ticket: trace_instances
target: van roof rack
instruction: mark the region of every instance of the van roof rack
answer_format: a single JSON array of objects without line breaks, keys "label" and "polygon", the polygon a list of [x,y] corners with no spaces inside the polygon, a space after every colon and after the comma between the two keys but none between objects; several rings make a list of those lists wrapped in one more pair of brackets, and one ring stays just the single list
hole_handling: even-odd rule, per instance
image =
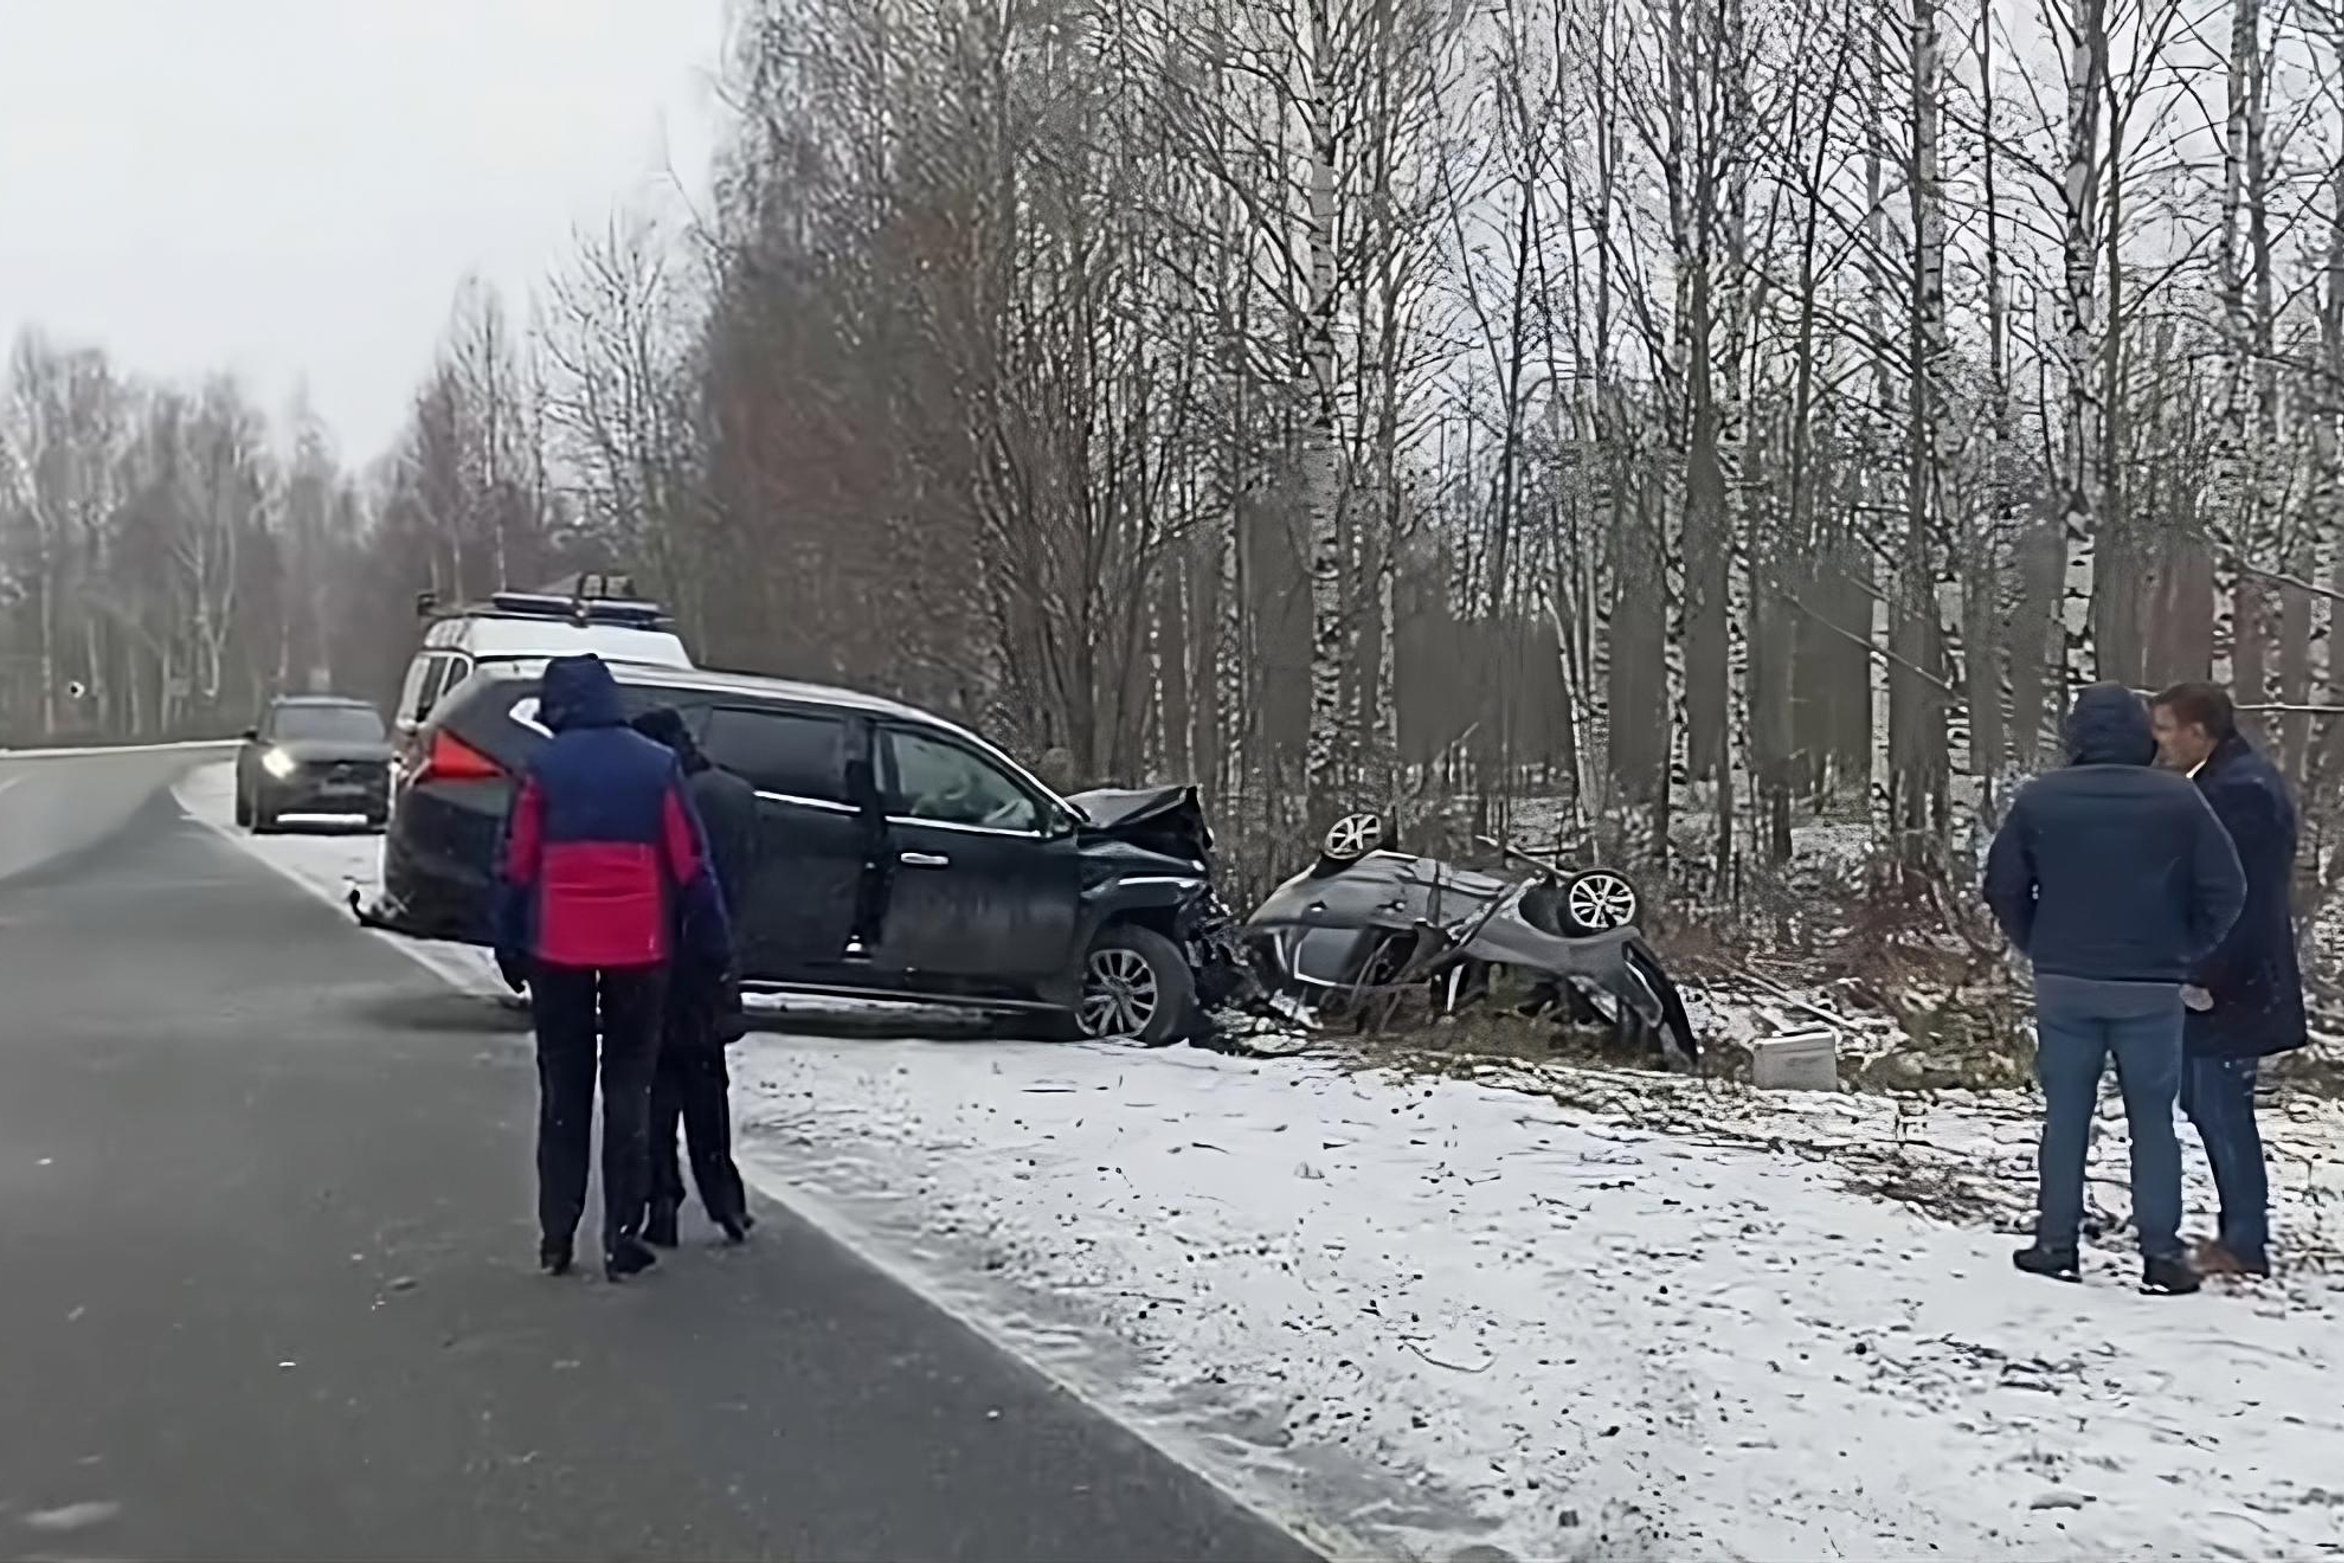
[{"label": "van roof rack", "polygon": [[488,615],[658,629],[673,628],[672,621],[661,604],[640,594],[631,576],[596,572],[582,572],[531,591],[502,590],[492,593],[486,602],[441,608],[435,592],[418,593],[416,605],[419,617],[436,618]]},{"label": "van roof rack", "polygon": [[566,620],[571,622],[660,627],[668,623],[666,612],[658,603],[644,600],[595,599],[526,592],[499,592],[491,595],[489,610],[504,616]]}]

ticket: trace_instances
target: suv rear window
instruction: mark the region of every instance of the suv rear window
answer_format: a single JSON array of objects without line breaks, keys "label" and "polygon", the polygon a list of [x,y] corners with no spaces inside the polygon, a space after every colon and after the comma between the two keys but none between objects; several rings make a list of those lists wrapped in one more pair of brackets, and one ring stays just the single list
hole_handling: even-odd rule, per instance
[{"label": "suv rear window", "polygon": [[[622,683],[618,685],[621,708],[630,721],[656,708],[664,706],[677,711],[696,740],[701,737],[706,721],[706,707],[695,702],[706,698],[652,687]],[[508,713],[513,721],[544,736],[552,736],[541,717],[540,701],[535,682],[522,686],[529,691],[511,703]]]},{"label": "suv rear window", "polygon": [[787,797],[836,804],[851,803],[845,779],[846,725],[841,718],[811,713],[720,706],[711,711],[700,743],[710,761],[749,780],[758,790]]}]

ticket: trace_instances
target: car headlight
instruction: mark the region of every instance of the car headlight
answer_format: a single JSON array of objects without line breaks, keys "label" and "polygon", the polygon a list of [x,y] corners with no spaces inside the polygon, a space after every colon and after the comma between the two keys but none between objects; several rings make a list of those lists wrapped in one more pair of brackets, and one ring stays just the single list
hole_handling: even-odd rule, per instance
[{"label": "car headlight", "polygon": [[298,762],[283,748],[273,748],[263,753],[260,762],[264,770],[277,779],[282,780],[290,778],[298,768]]}]

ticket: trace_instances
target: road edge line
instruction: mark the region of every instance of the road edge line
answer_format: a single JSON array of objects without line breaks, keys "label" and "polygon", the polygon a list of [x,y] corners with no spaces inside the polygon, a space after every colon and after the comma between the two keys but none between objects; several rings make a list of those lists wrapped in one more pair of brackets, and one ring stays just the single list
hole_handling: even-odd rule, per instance
[{"label": "road edge line", "polygon": [[171,786],[172,799],[189,822],[236,848],[242,856],[257,863],[337,912],[352,930],[393,949],[458,990],[487,997],[503,997],[506,991],[483,974],[464,969],[453,958],[437,954],[430,944],[363,927],[350,913],[348,904],[320,881],[254,848],[240,829],[204,816],[184,793],[185,776]]}]

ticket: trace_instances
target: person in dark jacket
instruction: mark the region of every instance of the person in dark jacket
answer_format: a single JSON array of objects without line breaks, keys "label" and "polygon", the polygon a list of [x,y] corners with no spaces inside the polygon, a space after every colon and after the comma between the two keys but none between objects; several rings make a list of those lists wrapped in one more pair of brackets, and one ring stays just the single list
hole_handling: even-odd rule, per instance
[{"label": "person in dark jacket", "polygon": [[500,857],[496,934],[498,963],[509,985],[532,991],[541,1094],[537,1152],[542,1266],[555,1274],[567,1272],[586,1198],[598,1045],[604,1113],[602,1167],[606,1274],[616,1280],[656,1262],[638,1233],[647,1195],[649,1099],[667,976],[679,929],[692,944],[684,955],[720,966],[729,956],[730,934],[707,856],[702,828],[674,754],[629,729],[611,672],[598,658],[583,656],[552,660],[542,678],[539,712],[554,738],[531,759],[510,810]]},{"label": "person in dark jacket", "polygon": [[2298,839],[2296,811],[2278,769],[2237,730],[2234,703],[2218,685],[2188,682],[2166,690],[2155,701],[2156,732],[2166,764],[2193,779],[2235,843],[2246,877],[2246,907],[2223,941],[2196,965],[2186,990],[2185,1059],[2180,1100],[2203,1141],[2220,1200],[2218,1236],[2198,1249],[2199,1263],[2209,1270],[2265,1276],[2269,1274],[2268,1183],[2263,1149],[2255,1119],[2255,1088],[2261,1059],[2305,1045],[2308,1033],[2290,900]]},{"label": "person in dark jacket", "polygon": [[[707,1213],[732,1242],[744,1241],[752,1223],[743,1183],[730,1151],[731,1110],[722,1029],[735,1003],[730,970],[679,960],[671,976],[651,1094],[649,1205],[643,1228],[647,1242],[672,1248],[678,1240],[677,1221],[685,1192],[676,1154],[679,1122],[686,1142],[694,1182]],[[740,928],[742,903],[758,869],[759,825],[755,789],[744,779],[711,763],[698,748],[680,714],[662,706],[635,719],[635,729],[675,753],[703,824],[716,880],[732,928]]]},{"label": "person in dark jacket", "polygon": [[2014,1257],[2024,1271],[2079,1280],[2078,1248],[2084,1204],[2084,1181],[2099,1080],[2113,1055],[2129,1121],[2133,1204],[2149,1290],[2194,1292],[2199,1278],[2180,1245],[2181,1165],[2173,1118],[2182,1060],[2182,985],[2237,918],[2246,894],[2238,856],[2206,801],[2181,777],[2152,768],[2157,753],[2146,704],[2123,686],[2103,684],[2082,691],[2065,722],[2069,766],[2035,779],[2019,792],[1989,852],[1984,894],[2006,934],[2034,966],[2037,1012],[2037,1065],[2046,1105],[2039,1154],[2039,1194],[2035,1241]]}]

